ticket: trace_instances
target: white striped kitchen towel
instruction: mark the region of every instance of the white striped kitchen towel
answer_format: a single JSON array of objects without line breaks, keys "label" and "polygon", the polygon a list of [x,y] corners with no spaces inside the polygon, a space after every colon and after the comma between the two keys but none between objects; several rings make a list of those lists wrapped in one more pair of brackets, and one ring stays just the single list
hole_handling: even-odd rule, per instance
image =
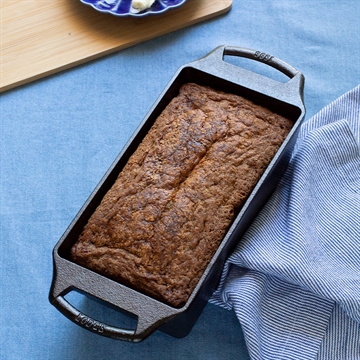
[{"label": "white striped kitchen towel", "polygon": [[226,263],[219,288],[212,297],[211,302],[234,310],[241,323],[251,358],[256,360],[275,359],[360,360],[360,85],[332,103],[302,125],[288,169],[272,196]]}]

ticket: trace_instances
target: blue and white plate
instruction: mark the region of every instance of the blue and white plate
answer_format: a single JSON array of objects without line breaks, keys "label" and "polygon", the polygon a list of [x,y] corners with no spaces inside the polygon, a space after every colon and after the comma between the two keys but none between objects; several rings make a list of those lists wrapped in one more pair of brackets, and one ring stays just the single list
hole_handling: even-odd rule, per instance
[{"label": "blue and white plate", "polygon": [[139,17],[151,14],[159,14],[164,12],[172,8],[176,8],[180,6],[186,2],[186,0],[156,0],[153,5],[149,8],[142,11],[137,11],[131,7],[131,0],[79,0],[83,3],[91,6],[97,10],[101,12],[108,13],[118,16],[135,16]]}]

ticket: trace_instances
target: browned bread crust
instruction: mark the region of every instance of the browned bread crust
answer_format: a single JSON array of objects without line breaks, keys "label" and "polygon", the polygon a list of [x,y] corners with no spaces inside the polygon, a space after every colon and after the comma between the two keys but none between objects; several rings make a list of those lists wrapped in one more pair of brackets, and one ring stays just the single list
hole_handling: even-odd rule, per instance
[{"label": "browned bread crust", "polygon": [[234,218],[293,125],[291,121],[239,96],[216,91],[210,88],[190,83],[182,86],[179,95],[173,99],[162,113],[119,175],[117,180],[89,220],[78,240],[71,250],[72,259],[79,264],[175,307],[183,306],[199,280]]}]

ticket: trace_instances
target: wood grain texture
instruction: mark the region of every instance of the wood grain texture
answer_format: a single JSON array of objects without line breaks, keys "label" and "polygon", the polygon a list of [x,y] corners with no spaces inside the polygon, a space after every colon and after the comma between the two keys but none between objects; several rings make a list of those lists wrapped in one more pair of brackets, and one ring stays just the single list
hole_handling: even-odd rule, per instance
[{"label": "wood grain texture", "polygon": [[119,17],[101,13],[83,4],[78,0],[0,0],[1,31],[0,40],[1,51],[0,74],[0,92],[4,91],[99,57],[165,34],[227,12],[231,8],[232,0],[189,0],[179,8],[171,10],[159,16],[148,16],[143,18]]}]

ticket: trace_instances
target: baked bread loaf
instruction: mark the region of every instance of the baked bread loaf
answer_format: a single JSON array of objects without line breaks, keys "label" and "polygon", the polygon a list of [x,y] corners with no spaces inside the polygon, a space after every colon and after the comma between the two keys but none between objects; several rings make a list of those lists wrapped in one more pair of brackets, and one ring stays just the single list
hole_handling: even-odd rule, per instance
[{"label": "baked bread loaf", "polygon": [[291,121],[239,96],[225,93],[192,83],[182,85],[179,93],[163,111],[119,175],[117,179],[89,220],[71,251],[71,256],[74,262],[175,307],[183,306],[195,287],[233,220],[293,125]]}]

